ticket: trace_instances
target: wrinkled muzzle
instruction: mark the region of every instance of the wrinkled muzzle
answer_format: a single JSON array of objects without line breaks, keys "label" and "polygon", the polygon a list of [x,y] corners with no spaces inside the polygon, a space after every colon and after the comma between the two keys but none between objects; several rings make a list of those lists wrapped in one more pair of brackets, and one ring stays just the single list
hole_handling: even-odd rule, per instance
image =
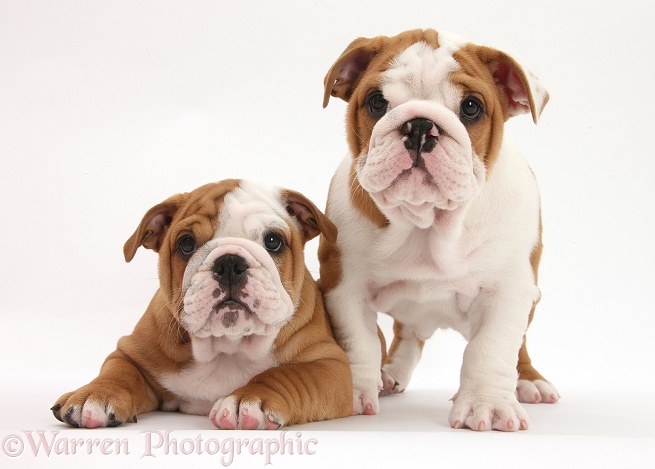
[{"label": "wrinkled muzzle", "polygon": [[256,335],[261,336],[276,335],[280,328],[293,314],[294,306],[290,297],[283,286],[275,264],[268,253],[260,246],[247,240],[236,238],[224,238],[210,241],[195,254],[203,258],[193,264],[193,258],[185,273],[182,324],[192,334],[199,338],[220,337],[235,339]]},{"label": "wrinkled muzzle", "polygon": [[360,184],[371,196],[383,213],[392,221],[408,221],[422,229],[433,225],[438,211],[456,209],[469,201],[479,193],[485,179],[485,166],[474,154],[467,130],[454,113],[445,107],[433,102],[415,100],[408,102],[394,108],[378,121],[373,129],[367,154],[360,155],[357,161],[357,173]]}]

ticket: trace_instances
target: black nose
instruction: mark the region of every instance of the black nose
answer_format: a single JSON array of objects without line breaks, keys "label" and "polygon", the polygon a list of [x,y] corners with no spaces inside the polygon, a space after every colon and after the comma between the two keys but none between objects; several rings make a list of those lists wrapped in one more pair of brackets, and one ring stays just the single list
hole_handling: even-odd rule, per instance
[{"label": "black nose", "polygon": [[438,139],[437,135],[429,134],[430,130],[438,127],[431,121],[424,118],[416,118],[404,123],[400,128],[400,131],[403,136],[407,137],[404,143],[405,148],[411,152],[415,153],[415,159],[417,165],[421,153],[430,152],[435,148]]},{"label": "black nose", "polygon": [[248,266],[247,262],[241,256],[230,254],[226,254],[216,259],[212,268],[214,279],[217,280],[220,284],[228,287],[233,286],[238,286],[246,281]]}]

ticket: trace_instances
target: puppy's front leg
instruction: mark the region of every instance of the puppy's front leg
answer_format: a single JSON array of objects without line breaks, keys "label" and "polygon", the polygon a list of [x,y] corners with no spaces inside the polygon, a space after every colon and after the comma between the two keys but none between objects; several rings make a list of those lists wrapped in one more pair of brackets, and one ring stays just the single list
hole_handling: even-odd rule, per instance
[{"label": "puppy's front leg", "polygon": [[527,429],[529,420],[525,411],[516,398],[517,372],[517,356],[527,324],[529,310],[534,298],[536,288],[532,284],[521,287],[495,286],[490,289],[482,289],[471,305],[469,313],[472,323],[471,337],[465,351],[461,370],[459,390],[453,399],[454,404],[449,417],[450,425],[454,428],[468,427],[474,430],[490,430],[512,431]]},{"label": "puppy's front leg", "polygon": [[136,422],[138,414],[156,409],[158,405],[158,400],[154,392],[142,374],[125,354],[118,350],[108,356],[101,369],[99,376],[89,383],[75,391],[62,395],[51,409],[57,419],[74,427],[94,428],[99,427],[114,427],[126,422]]},{"label": "puppy's front leg", "polygon": [[277,429],[284,426],[350,416],[352,390],[349,366],[341,351],[341,356],[317,360],[312,362],[288,364],[272,368],[256,376],[246,385],[236,390],[229,396],[219,399],[214,405],[210,413],[211,422],[219,429]]},{"label": "puppy's front leg", "polygon": [[[382,353],[377,326],[377,313],[370,308],[363,292],[356,289],[352,290],[339,287],[325,294],[326,307],[329,312],[333,330],[335,337],[348,356],[352,373],[353,385],[353,415],[373,415],[378,413],[379,409],[378,393],[383,389],[381,374]],[[341,284],[347,285],[348,281]]]}]

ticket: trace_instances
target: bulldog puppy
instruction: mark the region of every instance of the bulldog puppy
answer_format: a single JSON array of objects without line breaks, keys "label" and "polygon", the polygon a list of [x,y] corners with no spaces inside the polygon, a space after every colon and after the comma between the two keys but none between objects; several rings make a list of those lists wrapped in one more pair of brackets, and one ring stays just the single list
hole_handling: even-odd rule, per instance
[{"label": "bulldog puppy", "polygon": [[352,382],[347,356],[334,340],[321,294],[304,264],[304,242],[322,233],[328,243],[336,239],[336,227],[303,195],[286,189],[268,189],[244,180],[225,180],[174,196],[150,209],[124,247],[125,260],[130,262],[140,246],[159,252],[159,288],[131,335],[120,338],[117,349],[107,357],[97,378],[79,390],[62,395],[51,409],[57,419],[75,427],[111,427],[137,420],[137,415],[157,409],[209,416],[219,429],[276,429],[282,426],[347,416],[351,414]]},{"label": "bulldog puppy", "polygon": [[[454,328],[469,341],[463,356],[460,385],[449,418],[452,428],[512,430],[528,428],[528,417],[519,402],[555,402],[560,398],[555,388],[532,367],[523,338],[541,293],[537,287],[537,270],[542,250],[539,194],[533,173],[515,146],[504,135],[504,124],[510,117],[529,112],[536,124],[549,96],[535,75],[514,58],[498,50],[472,44],[455,35],[431,30],[412,30],[393,37],[358,38],[348,46],[325,77],[324,108],[332,95],[347,101],[347,136],[351,154],[342,161],[331,183],[326,213],[339,229],[337,244],[322,238],[319,248],[320,280],[337,340],[347,351],[353,373],[355,414],[377,414],[379,394],[403,392],[421,355],[422,346],[437,328]],[[376,330],[376,312],[386,312],[394,318],[394,339],[380,372],[381,352]]]}]

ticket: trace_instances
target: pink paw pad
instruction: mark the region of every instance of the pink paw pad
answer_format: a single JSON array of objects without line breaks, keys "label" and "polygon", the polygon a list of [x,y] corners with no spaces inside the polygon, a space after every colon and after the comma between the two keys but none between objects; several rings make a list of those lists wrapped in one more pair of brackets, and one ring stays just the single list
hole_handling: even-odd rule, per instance
[{"label": "pink paw pad", "polygon": [[90,429],[107,426],[108,418],[109,420],[108,413],[115,419],[113,412],[110,407],[99,405],[96,403],[87,401],[83,406],[79,420],[79,426]]},{"label": "pink paw pad", "polygon": [[374,410],[372,404],[367,404],[365,407],[364,411],[364,415],[376,415],[377,412]]},{"label": "pink paw pad", "polygon": [[269,415],[266,420],[266,429],[269,430],[276,430],[280,428],[280,424],[274,420],[272,416]]},{"label": "pink paw pad", "polygon": [[353,408],[352,415],[376,415],[378,412],[378,393],[372,394],[366,394],[362,393],[358,395],[356,391],[355,393],[353,403]]},{"label": "pink paw pad", "polygon": [[559,400],[559,396],[553,393],[547,395],[543,400],[544,403],[555,403]]},{"label": "pink paw pad", "polygon": [[485,431],[486,429],[486,424],[484,421],[479,421],[474,429],[478,431]]},{"label": "pink paw pad", "polygon": [[86,417],[85,415],[84,426],[85,428],[89,428],[89,429],[101,427],[102,426],[102,422],[93,418],[93,417],[90,416]]},{"label": "pink paw pad", "polygon": [[229,414],[228,410],[224,411],[224,415],[222,416],[221,417],[219,421],[221,426],[226,429],[235,429],[236,427],[231,420]]},{"label": "pink paw pad", "polygon": [[514,431],[515,429],[515,424],[513,420],[509,419],[498,422],[494,422],[493,427],[494,429],[502,431]]},{"label": "pink paw pad", "polygon": [[236,429],[236,426],[230,417],[230,413],[228,409],[224,409],[221,413],[220,418],[217,419],[219,412],[213,412],[210,416],[211,420],[215,427],[222,429],[232,430]]},{"label": "pink paw pad", "polygon": [[259,420],[251,415],[248,409],[241,409],[241,428],[245,430],[251,430],[258,429],[260,425]]}]

